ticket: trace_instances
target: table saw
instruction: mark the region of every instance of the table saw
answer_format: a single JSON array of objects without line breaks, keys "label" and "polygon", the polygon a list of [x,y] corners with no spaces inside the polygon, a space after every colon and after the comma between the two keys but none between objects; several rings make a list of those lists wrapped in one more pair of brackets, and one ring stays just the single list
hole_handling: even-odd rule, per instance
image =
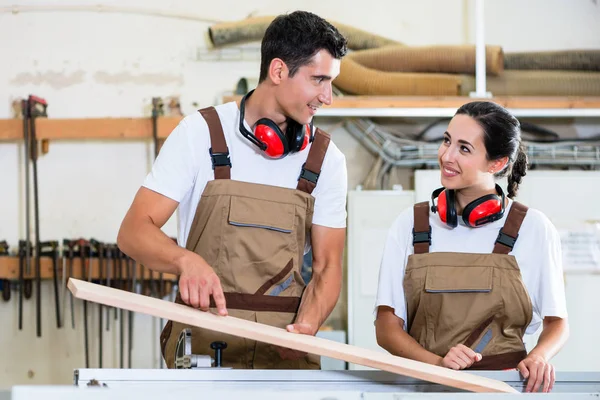
[{"label": "table saw", "polygon": [[[126,399],[163,400],[187,395],[197,399],[249,399],[322,400],[364,400],[489,399],[512,399],[519,394],[488,393],[468,393],[449,387],[377,370],[350,371],[280,370],[240,370],[213,368],[194,369],[75,369],[73,386],[17,386],[13,388],[10,400],[34,399],[43,396],[44,400],[94,399]],[[555,399],[600,399],[600,372],[557,372],[554,390],[549,394],[526,394],[526,398]],[[526,386],[518,371],[473,371],[474,374],[503,381],[521,392]]]}]

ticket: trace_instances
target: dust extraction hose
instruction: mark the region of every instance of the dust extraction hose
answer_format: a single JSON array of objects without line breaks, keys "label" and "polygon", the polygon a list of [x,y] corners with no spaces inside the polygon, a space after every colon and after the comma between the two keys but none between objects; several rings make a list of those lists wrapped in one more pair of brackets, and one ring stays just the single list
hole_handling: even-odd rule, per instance
[{"label": "dust extraction hose", "polygon": [[600,71],[600,50],[567,50],[563,51],[532,52],[516,53],[506,53],[504,59],[504,65],[505,69],[516,70],[559,70],[582,71]]},{"label": "dust extraction hose", "polygon": [[459,93],[461,81],[461,75],[426,73],[392,72],[378,71],[361,65],[352,58],[344,57],[341,62],[340,73],[333,83],[336,87],[350,94],[361,95],[392,95],[455,96]]},{"label": "dust extraction hose", "polygon": [[[209,38],[213,46],[217,48],[227,45],[244,43],[257,41],[261,41],[268,26],[275,17],[273,16],[263,16],[261,17],[253,17],[238,21],[233,22],[219,23],[210,27],[208,31]],[[343,24],[333,22],[329,21],[348,39],[348,48],[354,50],[358,50],[374,48],[390,45],[402,45],[402,43]]]},{"label": "dust extraction hose", "polygon": [[[371,49],[352,52],[347,56],[365,67],[377,70],[391,72],[423,72],[442,73],[475,74],[475,46],[467,45],[451,46],[446,45],[442,46],[421,46],[417,47],[401,46],[387,46],[383,48]],[[487,74],[491,76],[501,75],[504,69],[503,49],[499,46],[486,46],[486,66]]]},{"label": "dust extraction hose", "polygon": [[[495,96],[572,96],[600,96],[600,73],[591,72],[552,71],[532,70],[528,71],[510,70],[505,70],[503,76],[499,77],[488,77],[486,85],[487,89]],[[475,77],[466,75],[462,75],[461,95],[466,95],[475,90]]]}]

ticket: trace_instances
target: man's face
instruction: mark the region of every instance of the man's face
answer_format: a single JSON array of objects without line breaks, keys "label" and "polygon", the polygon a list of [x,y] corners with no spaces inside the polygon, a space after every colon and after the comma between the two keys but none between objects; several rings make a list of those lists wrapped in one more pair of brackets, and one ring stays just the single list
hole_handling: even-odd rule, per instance
[{"label": "man's face", "polygon": [[326,50],[322,50],[314,55],[309,64],[301,66],[293,77],[287,75],[278,86],[276,92],[277,101],[285,115],[301,124],[309,124],[318,110],[323,104],[330,105],[332,101],[332,81],[339,75],[340,69],[340,60],[336,59]]}]

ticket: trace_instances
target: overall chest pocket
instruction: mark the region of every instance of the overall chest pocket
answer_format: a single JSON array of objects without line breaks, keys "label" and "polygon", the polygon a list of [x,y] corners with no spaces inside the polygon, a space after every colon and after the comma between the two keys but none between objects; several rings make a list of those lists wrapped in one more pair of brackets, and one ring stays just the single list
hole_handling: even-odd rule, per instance
[{"label": "overall chest pocket", "polygon": [[223,240],[231,262],[233,258],[240,262],[249,264],[267,262],[272,261],[278,268],[282,268],[295,253],[297,246],[295,242],[295,230],[296,218],[294,205],[285,203],[246,197],[237,197],[231,196]]},{"label": "overall chest pocket", "polygon": [[502,299],[493,292],[493,267],[489,266],[433,266],[428,268],[421,300],[427,316],[427,323],[430,328],[438,332],[455,332],[470,324],[478,324],[489,315],[490,310],[496,308]]}]

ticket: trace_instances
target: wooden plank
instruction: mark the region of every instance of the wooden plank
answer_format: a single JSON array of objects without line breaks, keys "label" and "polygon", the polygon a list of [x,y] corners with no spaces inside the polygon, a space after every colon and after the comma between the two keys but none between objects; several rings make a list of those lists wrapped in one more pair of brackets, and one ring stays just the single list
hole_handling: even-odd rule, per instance
[{"label": "wooden plank", "polygon": [[495,392],[518,393],[515,389],[500,381],[473,375],[463,371],[457,371],[362,348],[308,335],[293,334],[282,329],[229,316],[219,316],[213,313],[200,311],[187,306],[111,288],[75,279],[69,279],[68,287],[74,296],[82,299],[178,322],[207,329],[323,356],[334,358],[419,379],[474,392]]},{"label": "wooden plank", "polygon": [[[19,280],[19,258],[15,256],[4,256],[0,258],[0,279]],[[51,257],[41,257],[40,262],[41,279],[53,279],[53,266]],[[136,263],[136,278],[138,281],[143,280],[157,280],[159,276],[159,272],[154,272],[144,267],[144,275],[142,278],[142,265]],[[91,279],[97,280],[106,278],[106,273],[104,270],[100,275],[99,266],[99,260],[96,258],[91,258]],[[72,262],[72,272],[71,277],[83,279],[84,275],[82,273],[80,258],[76,255]],[[31,258],[31,273],[23,275],[25,279],[34,279],[35,259]],[[125,279],[130,275],[123,259],[121,269],[121,276]],[[115,280],[117,275],[118,268],[113,268],[113,262],[111,259],[110,266],[111,280]],[[178,280],[177,275],[164,273],[163,280]],[[58,271],[59,277],[62,277],[62,267],[63,259],[59,257]],[[87,257],[85,261],[87,265]]]},{"label": "wooden plank", "polygon": [[[93,139],[146,139],[152,137],[152,123],[150,118],[106,118],[64,119],[38,118],[36,122],[36,136],[38,140],[70,140]],[[0,120],[0,140],[21,140],[23,136],[23,121],[18,119]],[[163,139],[167,137],[181,120],[181,117],[159,117],[157,128],[158,137]]]}]

